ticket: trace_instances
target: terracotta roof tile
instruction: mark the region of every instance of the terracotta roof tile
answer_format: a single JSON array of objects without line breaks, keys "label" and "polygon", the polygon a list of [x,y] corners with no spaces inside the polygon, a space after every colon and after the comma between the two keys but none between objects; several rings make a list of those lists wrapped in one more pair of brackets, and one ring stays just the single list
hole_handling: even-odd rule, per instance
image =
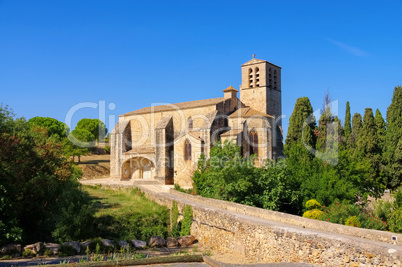
[{"label": "terracotta roof tile", "polygon": [[201,100],[186,102],[171,104],[158,106],[148,107],[144,108],[120,115],[121,116],[126,116],[143,114],[147,114],[153,112],[159,112],[170,111],[180,109],[184,109],[201,107],[206,106],[215,105],[224,101],[225,100],[222,96],[221,98],[217,98]]},{"label": "terracotta roof tile", "polygon": [[229,116],[229,118],[233,118],[240,117],[244,118],[255,117],[261,117],[274,118],[273,116],[266,114],[263,113],[249,107],[244,107],[246,108],[241,108],[237,110]]}]

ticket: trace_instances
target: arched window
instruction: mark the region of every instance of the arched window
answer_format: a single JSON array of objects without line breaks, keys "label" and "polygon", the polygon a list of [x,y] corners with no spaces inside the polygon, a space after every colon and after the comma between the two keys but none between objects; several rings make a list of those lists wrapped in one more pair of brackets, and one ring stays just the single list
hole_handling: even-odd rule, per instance
[{"label": "arched window", "polygon": [[277,72],[278,71],[274,70],[274,89],[278,88],[277,87]]},{"label": "arched window", "polygon": [[204,150],[205,142],[203,141],[201,141],[201,154],[205,155],[204,154]]},{"label": "arched window", "polygon": [[255,71],[256,87],[259,87],[260,86],[259,81],[260,81],[259,76],[259,68],[257,67],[256,66]]},{"label": "arched window", "polygon": [[191,144],[188,139],[187,141],[186,139],[184,149],[185,149],[184,153],[184,157],[186,161],[191,160]]},{"label": "arched window", "polygon": [[258,136],[257,132],[253,129],[252,129],[249,134],[250,150],[250,155],[252,155],[254,154],[258,156]]},{"label": "arched window", "polygon": [[253,71],[250,67],[249,72],[249,87],[253,87]]},{"label": "arched window", "polygon": [[188,128],[190,131],[193,130],[193,119],[190,117],[188,120]]}]

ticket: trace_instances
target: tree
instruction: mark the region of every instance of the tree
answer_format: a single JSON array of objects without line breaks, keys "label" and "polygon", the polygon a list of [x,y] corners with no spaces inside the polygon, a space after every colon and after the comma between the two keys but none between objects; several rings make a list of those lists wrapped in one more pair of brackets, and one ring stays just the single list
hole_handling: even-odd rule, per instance
[{"label": "tree", "polygon": [[351,126],[351,120],[350,105],[349,101],[347,101],[346,106],[345,118],[344,127],[344,134],[347,140],[351,134],[352,131]]},{"label": "tree", "polygon": [[289,147],[296,143],[304,143],[308,144],[313,147],[315,146],[315,137],[314,133],[315,123],[315,118],[313,115],[313,109],[311,105],[310,100],[306,97],[302,97],[297,99],[293,112],[289,119],[289,124],[288,131],[285,143],[285,149],[289,149]]},{"label": "tree", "polygon": [[85,130],[91,133],[95,138],[95,140],[100,141],[104,140],[105,137],[108,131],[103,122],[98,119],[89,119],[85,118],[83,119],[82,119],[77,123],[76,130]]},{"label": "tree", "polygon": [[374,118],[373,113],[371,108],[366,108],[364,114],[362,126],[359,132],[356,149],[356,159],[358,159],[360,163],[366,166],[366,172],[364,184],[366,184],[369,189],[370,187],[373,191],[372,193],[377,196],[381,194],[383,189],[381,185],[382,181],[382,177],[381,170],[382,169],[381,160],[382,151],[380,146],[379,137],[378,139],[376,124]]},{"label": "tree", "polygon": [[399,143],[402,138],[402,86],[397,86],[394,90],[392,101],[390,105],[387,110],[387,128],[385,140],[385,157],[387,164],[387,173],[389,178],[388,185],[391,188],[396,188],[401,184],[402,180],[402,165],[399,158],[396,154],[400,153],[399,147],[400,147]]},{"label": "tree", "polygon": [[[80,190],[76,181],[79,176],[78,172],[64,156],[60,142],[52,138],[48,138],[48,132],[43,128],[32,127],[25,119],[15,119],[11,112],[6,108],[0,107],[0,220],[0,246],[8,242],[23,242],[52,241],[52,232],[63,226],[69,232],[73,232],[72,220],[81,220],[88,221],[88,217],[93,215],[89,213],[81,212],[81,209],[89,209],[82,201],[71,209],[71,213],[63,215],[64,220],[60,221],[60,211],[68,207],[77,200],[77,196],[85,193]],[[62,232],[59,237],[64,238]],[[79,219],[76,214],[80,214]],[[66,196],[75,196],[70,198]]]},{"label": "tree", "polygon": [[353,116],[352,121],[352,132],[350,137],[348,141],[349,141],[349,149],[353,149],[352,150],[356,147],[356,143],[358,140],[359,133],[362,126],[362,119],[360,114],[359,113],[355,113]]},{"label": "tree", "polygon": [[47,117],[33,117],[28,121],[32,126],[41,127],[45,128],[47,131],[48,137],[55,136],[60,140],[61,140],[67,136],[69,132],[69,128],[66,124],[59,121],[53,118]]},{"label": "tree", "polygon": [[377,132],[377,136],[379,143],[379,147],[382,148],[383,148],[385,144],[386,126],[385,122],[379,109],[377,109],[375,115],[374,119],[376,127]]},{"label": "tree", "polygon": [[95,141],[95,136],[90,132],[86,130],[78,129],[74,129],[69,135],[68,139],[64,139],[64,151],[67,157],[72,157],[72,160],[74,163],[74,159],[76,155],[78,158],[78,162],[80,162],[80,157],[89,153],[90,153],[89,147],[91,146],[91,142]]}]

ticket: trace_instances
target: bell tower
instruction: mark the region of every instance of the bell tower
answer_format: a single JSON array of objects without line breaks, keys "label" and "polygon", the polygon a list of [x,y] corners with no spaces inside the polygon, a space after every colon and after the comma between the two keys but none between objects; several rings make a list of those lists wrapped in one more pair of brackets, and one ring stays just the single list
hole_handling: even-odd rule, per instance
[{"label": "bell tower", "polygon": [[282,113],[281,108],[281,67],[264,60],[256,59],[254,54],[252,59],[241,66],[242,70],[242,83],[240,87],[240,99],[242,103],[258,111],[275,117],[277,126],[281,126],[281,117]]}]

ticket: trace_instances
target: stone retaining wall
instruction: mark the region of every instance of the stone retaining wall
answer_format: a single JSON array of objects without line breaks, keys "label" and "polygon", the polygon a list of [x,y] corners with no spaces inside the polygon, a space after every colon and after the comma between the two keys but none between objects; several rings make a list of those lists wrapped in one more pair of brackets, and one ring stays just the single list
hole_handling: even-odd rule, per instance
[{"label": "stone retaining wall", "polygon": [[[179,192],[165,193],[157,193],[143,186],[139,186],[148,198],[152,199],[160,204],[170,207],[173,201],[177,201],[180,210],[186,205],[192,205],[194,214],[191,232],[203,246],[222,253],[235,253],[258,261],[273,262],[299,262],[321,264],[328,266],[401,266],[402,254],[402,246],[376,241],[380,239],[378,231],[352,228],[351,232],[343,229],[345,226],[312,220],[308,223],[305,218],[250,207],[243,205],[183,194]],[[356,236],[365,235],[367,238],[353,237],[352,232],[361,230],[363,231]],[[348,231],[351,235],[346,235],[344,231]],[[382,232],[385,236],[390,233]],[[335,232],[339,228],[340,233]],[[323,224],[318,226],[313,224]],[[367,239],[371,237],[375,240]]]}]

